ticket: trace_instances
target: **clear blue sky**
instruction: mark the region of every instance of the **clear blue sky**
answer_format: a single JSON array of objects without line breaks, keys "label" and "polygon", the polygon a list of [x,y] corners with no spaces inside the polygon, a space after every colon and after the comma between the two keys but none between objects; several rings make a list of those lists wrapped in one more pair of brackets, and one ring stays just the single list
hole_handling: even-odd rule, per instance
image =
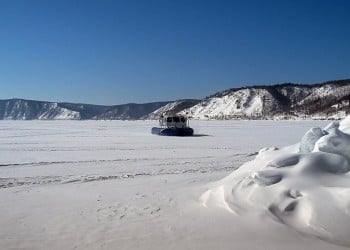
[{"label": "clear blue sky", "polygon": [[90,1],[58,0],[0,0],[0,98],[19,98],[104,104],[138,103],[186,98],[200,98],[218,91],[238,86],[289,82],[312,83],[335,79],[350,78],[350,1],[266,0],[251,1],[159,0]]}]

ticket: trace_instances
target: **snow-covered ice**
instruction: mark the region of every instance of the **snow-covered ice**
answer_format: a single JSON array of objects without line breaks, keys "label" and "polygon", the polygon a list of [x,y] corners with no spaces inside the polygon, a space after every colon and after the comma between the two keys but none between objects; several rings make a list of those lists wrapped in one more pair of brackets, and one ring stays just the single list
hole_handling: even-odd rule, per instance
[{"label": "snow-covered ice", "polygon": [[[335,123],[320,131],[312,128],[326,126],[329,122],[319,121],[195,121],[191,123],[197,135],[193,137],[162,137],[149,134],[154,121],[0,121],[0,249],[330,249],[346,249],[350,242],[345,238],[349,233],[349,214],[348,153],[349,120],[339,123]],[[304,146],[294,144],[303,140]]]}]

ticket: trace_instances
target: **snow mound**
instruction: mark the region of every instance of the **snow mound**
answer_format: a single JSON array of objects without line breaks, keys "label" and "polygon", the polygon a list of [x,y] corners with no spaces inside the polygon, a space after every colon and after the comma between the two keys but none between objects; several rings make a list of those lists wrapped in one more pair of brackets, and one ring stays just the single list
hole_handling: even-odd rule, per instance
[{"label": "snow mound", "polygon": [[298,144],[279,149],[274,147],[262,149],[253,161],[247,163],[222,180],[215,183],[212,188],[205,192],[200,199],[204,206],[216,206],[221,207],[236,215],[251,214],[264,215],[304,233],[312,235],[322,239],[339,245],[350,246],[350,143],[350,115],[341,122],[333,122],[323,129],[319,128],[313,128],[306,132]]}]

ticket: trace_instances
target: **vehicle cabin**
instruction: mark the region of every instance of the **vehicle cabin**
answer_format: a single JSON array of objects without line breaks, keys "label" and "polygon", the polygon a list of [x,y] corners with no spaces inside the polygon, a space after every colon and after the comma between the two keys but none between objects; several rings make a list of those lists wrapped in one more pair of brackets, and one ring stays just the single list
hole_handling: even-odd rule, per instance
[{"label": "vehicle cabin", "polygon": [[182,116],[161,116],[159,121],[161,127],[174,128],[185,128],[189,127],[188,120],[186,117]]}]

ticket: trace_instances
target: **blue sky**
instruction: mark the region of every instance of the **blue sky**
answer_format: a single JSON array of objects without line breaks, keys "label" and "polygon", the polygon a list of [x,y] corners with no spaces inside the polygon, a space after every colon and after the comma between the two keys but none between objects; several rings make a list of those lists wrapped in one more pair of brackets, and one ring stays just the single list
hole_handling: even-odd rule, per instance
[{"label": "blue sky", "polygon": [[350,1],[266,0],[253,1],[157,0],[94,1],[56,0],[0,0],[0,99],[17,97],[30,99],[105,104],[138,103],[186,98],[202,98],[215,92],[238,86],[291,82],[304,83],[314,83],[328,80],[350,78]]}]

